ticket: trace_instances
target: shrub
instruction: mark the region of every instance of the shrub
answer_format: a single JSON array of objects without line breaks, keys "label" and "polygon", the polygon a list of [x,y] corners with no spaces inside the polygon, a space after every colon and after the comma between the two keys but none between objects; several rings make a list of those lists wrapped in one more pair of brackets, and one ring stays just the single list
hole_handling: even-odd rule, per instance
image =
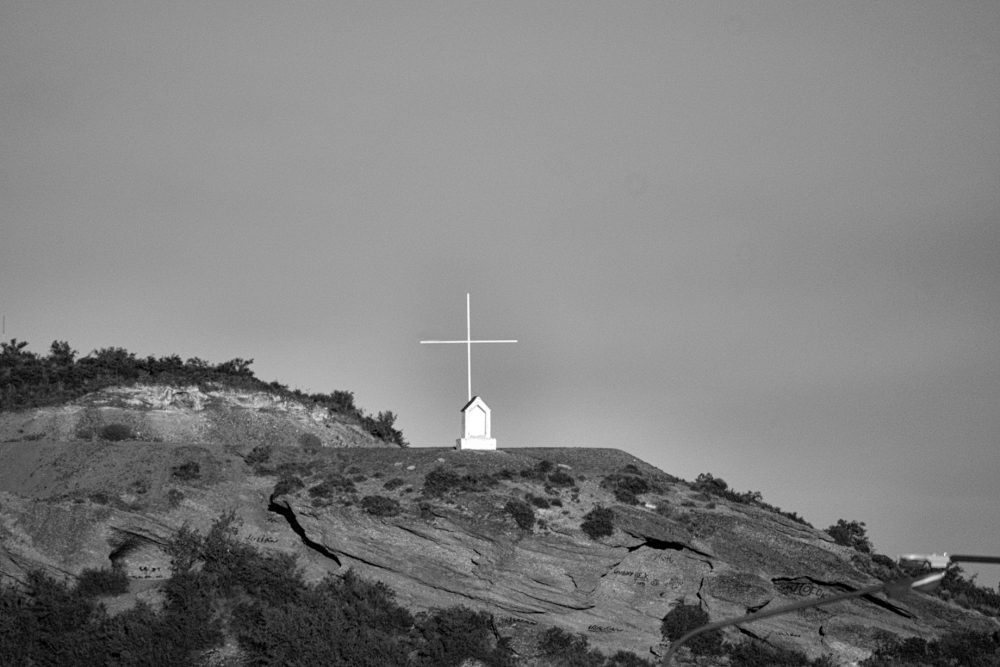
[{"label": "shrub", "polygon": [[557,470],[548,476],[548,480],[553,486],[560,487],[571,487],[575,485],[575,480],[568,474],[561,470]]},{"label": "shrub", "polygon": [[720,494],[729,488],[727,483],[721,478],[716,478],[710,473],[700,473],[696,479],[693,488],[708,493]]},{"label": "shrub", "polygon": [[310,433],[302,433],[298,438],[298,442],[304,449],[311,450],[315,450],[322,447],[322,442],[320,438],[314,434]]},{"label": "shrub", "polygon": [[[804,653],[775,646],[756,641],[745,641],[728,648],[728,653],[732,667],[809,667],[817,664],[809,659]],[[700,636],[692,640],[697,642]]]},{"label": "shrub", "polygon": [[394,478],[387,481],[382,487],[386,490],[391,491],[405,484],[405,481],[401,478]]},{"label": "shrub", "polygon": [[90,500],[98,504],[107,505],[111,503],[112,499],[106,492],[102,491],[98,491],[93,493],[89,495]]},{"label": "shrub", "polygon": [[305,486],[302,480],[296,476],[287,476],[279,479],[274,488],[271,495],[272,499],[279,496],[293,493],[301,489]]},{"label": "shrub", "polygon": [[528,504],[523,501],[516,499],[512,499],[506,503],[504,510],[513,517],[519,528],[530,531],[535,522],[535,513],[533,508]]},{"label": "shrub", "polygon": [[457,473],[442,466],[438,466],[426,475],[422,492],[429,497],[441,497],[455,491],[468,492],[482,492],[498,483],[495,477],[486,474],[468,475],[461,476]]},{"label": "shrub", "polygon": [[314,498],[322,498],[329,499],[335,494],[346,494],[355,493],[357,489],[352,481],[338,474],[331,474],[318,484],[308,490],[308,494]]},{"label": "shrub", "polygon": [[327,499],[332,497],[336,488],[329,480],[325,480],[308,489],[308,495],[313,498],[325,498]]},{"label": "shrub", "polygon": [[950,566],[946,572],[939,587],[934,594],[941,599],[948,600],[968,609],[972,609],[989,616],[1000,616],[1000,595],[991,588],[978,586],[975,582],[976,576],[969,578],[964,577],[964,572],[960,566]]},{"label": "shrub", "polygon": [[376,418],[362,414],[361,419],[361,425],[368,433],[388,443],[395,444],[404,448],[409,446],[405,440],[401,431],[394,428],[396,416],[390,411],[379,412]]},{"label": "shrub", "polygon": [[301,461],[293,461],[280,464],[275,468],[275,472],[279,477],[287,477],[294,476],[309,477],[314,471],[313,466]]},{"label": "shrub", "polygon": [[256,468],[265,465],[270,461],[272,450],[269,446],[260,445],[255,447],[249,452],[245,458],[245,462],[252,467]]},{"label": "shrub", "polygon": [[172,470],[172,475],[182,481],[190,482],[199,478],[200,476],[200,467],[198,463],[194,461],[188,461],[176,466]]},{"label": "shrub", "polygon": [[[487,667],[513,667],[514,660],[506,640],[497,638],[490,615],[460,607],[413,615],[396,603],[393,591],[383,584],[366,582],[349,570],[341,577],[330,576],[315,585],[306,584],[292,557],[264,555],[252,546],[237,541],[234,513],[220,517],[205,536],[185,526],[176,532],[166,546],[174,571],[163,587],[165,599],[161,612],[142,603],[112,618],[92,598],[37,572],[29,573],[25,588],[0,587],[0,664],[98,666],[115,665],[147,665],[151,667],[203,664],[206,649],[221,645],[225,633],[238,643],[244,666],[280,665],[318,665],[450,667],[473,663]],[[585,638],[573,640],[586,659],[571,664],[611,667],[644,667],[648,664],[618,653],[607,662],[599,652],[588,652]],[[96,578],[89,574],[80,581]]]},{"label": "shrub", "polygon": [[810,523],[794,512],[786,512],[775,506],[763,501],[761,492],[749,491],[741,493],[736,492],[729,488],[727,483],[720,478],[716,478],[709,473],[702,473],[696,478],[695,482],[691,484],[692,488],[705,494],[721,497],[736,503],[756,506],[783,516],[803,525],[813,527]]},{"label": "shrub", "polygon": [[[665,639],[675,642],[689,632],[709,623],[709,615],[698,605],[687,605],[682,603],[674,607],[663,619],[661,626],[661,633]],[[722,636],[720,631],[716,630],[695,637],[685,643],[695,655],[717,655],[721,653],[722,647]]]},{"label": "shrub", "polygon": [[859,552],[853,555],[852,560],[860,569],[883,581],[888,581],[902,577],[904,573],[894,559],[882,554],[872,553],[869,558]]},{"label": "shrub", "polygon": [[184,494],[177,489],[170,489],[167,493],[167,499],[168,503],[171,508],[175,508],[179,506],[180,502],[184,499]]},{"label": "shrub", "polygon": [[581,528],[588,537],[593,540],[612,535],[614,531],[614,512],[610,509],[597,506],[585,515]]},{"label": "shrub", "polygon": [[125,424],[113,423],[103,427],[100,432],[100,438],[113,442],[133,439],[134,436],[131,428]]},{"label": "shrub", "polygon": [[82,571],[78,578],[75,590],[77,594],[87,597],[104,596],[102,595],[115,596],[120,595],[128,592],[129,584],[129,579],[123,570],[117,568],[107,569],[88,569]]},{"label": "shrub", "polygon": [[539,643],[540,650],[545,659],[545,665],[555,667],[654,667],[652,663],[626,651],[619,651],[609,658],[597,649],[589,649],[589,639],[583,634],[574,635],[553,626],[543,634]]},{"label": "shrub", "polygon": [[610,657],[603,667],[654,667],[654,663],[643,659],[633,653],[625,651],[618,651]]},{"label": "shrub", "polygon": [[[62,404],[106,387],[133,383],[138,380],[162,385],[179,386],[196,385],[205,389],[230,388],[264,392],[308,405],[322,407],[346,416],[350,421],[370,430],[374,429],[397,445],[407,446],[402,432],[393,427],[395,416],[390,412],[379,413],[377,420],[367,416],[354,403],[353,392],[336,390],[329,394],[308,394],[275,382],[266,383],[256,377],[250,367],[254,360],[237,358],[216,365],[196,357],[183,361],[178,355],[140,358],[124,349],[112,347],[96,350],[78,360],[67,342],[53,341],[48,357],[25,351],[28,342],[13,340],[0,343],[0,365],[5,369],[0,375],[0,411]],[[94,434],[92,428],[78,433],[80,439],[91,439]]]},{"label": "shrub", "polygon": [[644,478],[630,474],[615,473],[604,478],[601,483],[602,487],[610,489],[618,501],[627,504],[634,505],[641,503],[637,496],[641,494],[649,492],[651,488],[648,482]]},{"label": "shrub", "polygon": [[376,496],[366,496],[362,498],[361,503],[362,508],[371,515],[382,517],[389,517],[398,515],[401,511],[400,504],[395,500],[390,498],[374,495]]},{"label": "shrub", "polygon": [[439,466],[428,473],[425,477],[423,489],[423,493],[428,496],[437,497],[443,496],[457,488],[461,485],[461,477],[455,471]]},{"label": "shrub", "polygon": [[545,481],[546,475],[552,471],[555,467],[550,461],[544,460],[536,464],[534,467],[521,470],[519,475],[524,478],[539,481]]},{"label": "shrub", "polygon": [[514,658],[506,640],[494,640],[492,616],[485,612],[477,612],[460,606],[447,609],[436,610],[431,614],[420,619],[419,630],[422,641],[416,657],[416,667],[456,667],[467,664],[480,664],[490,667],[515,667]]},{"label": "shrub", "polygon": [[528,494],[527,499],[532,505],[541,509],[546,509],[552,506],[548,499]]},{"label": "shrub", "polygon": [[853,548],[862,553],[870,554],[872,551],[872,544],[867,537],[865,523],[854,521],[848,522],[843,519],[838,519],[837,524],[831,526],[825,530],[834,540],[838,544],[844,546]]}]

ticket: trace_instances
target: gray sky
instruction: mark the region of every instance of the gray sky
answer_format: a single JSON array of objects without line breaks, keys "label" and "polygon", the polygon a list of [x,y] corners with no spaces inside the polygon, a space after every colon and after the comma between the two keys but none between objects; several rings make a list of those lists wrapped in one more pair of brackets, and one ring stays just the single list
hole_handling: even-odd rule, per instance
[{"label": "gray sky", "polygon": [[[7,332],[43,354],[56,338],[81,351],[120,345],[140,354],[254,358],[257,376],[311,391],[351,390],[369,412],[390,409],[413,446],[449,446],[459,435],[459,409],[465,401],[465,354],[460,346],[420,346],[419,339],[464,337],[466,292],[471,292],[474,337],[520,339],[520,344],[473,348],[473,390],[493,408],[493,431],[501,446],[618,447],[687,480],[708,471],[824,528],[840,518],[866,521],[878,551],[1000,553],[1000,449],[1000,4],[955,2],[719,3],[36,2],[5,0],[0,7],[0,298]],[[995,586],[1000,571],[984,569],[982,582]]]}]

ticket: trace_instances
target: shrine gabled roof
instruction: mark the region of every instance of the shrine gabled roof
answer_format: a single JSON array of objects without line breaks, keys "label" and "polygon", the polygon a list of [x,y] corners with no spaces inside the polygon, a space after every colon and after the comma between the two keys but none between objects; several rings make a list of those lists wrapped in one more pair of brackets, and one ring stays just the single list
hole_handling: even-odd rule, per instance
[{"label": "shrine gabled roof", "polygon": [[473,406],[474,404],[479,403],[486,411],[490,411],[490,408],[486,405],[485,401],[478,396],[474,396],[470,401],[461,408],[460,412],[465,412]]}]

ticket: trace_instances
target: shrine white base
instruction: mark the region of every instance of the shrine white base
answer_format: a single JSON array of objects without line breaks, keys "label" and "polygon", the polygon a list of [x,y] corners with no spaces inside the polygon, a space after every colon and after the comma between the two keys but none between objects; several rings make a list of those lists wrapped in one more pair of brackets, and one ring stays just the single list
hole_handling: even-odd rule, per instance
[{"label": "shrine white base", "polygon": [[463,450],[497,450],[496,439],[492,438],[475,437],[458,439],[456,449]]}]

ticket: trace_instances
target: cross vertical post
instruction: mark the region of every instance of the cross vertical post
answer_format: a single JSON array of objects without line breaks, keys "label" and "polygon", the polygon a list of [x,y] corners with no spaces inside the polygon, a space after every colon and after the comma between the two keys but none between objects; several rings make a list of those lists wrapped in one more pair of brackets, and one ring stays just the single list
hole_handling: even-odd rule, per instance
[{"label": "cross vertical post", "polygon": [[467,347],[467,384],[468,400],[471,401],[473,396],[471,389],[471,347],[473,343],[517,343],[517,340],[473,340],[471,337],[471,323],[470,294],[467,292],[467,336],[465,340],[435,340],[419,341],[423,344],[465,344]]},{"label": "cross vertical post", "polygon": [[468,399],[470,402],[472,398],[471,385],[471,319],[470,298],[470,294],[467,292],[467,363]]}]

